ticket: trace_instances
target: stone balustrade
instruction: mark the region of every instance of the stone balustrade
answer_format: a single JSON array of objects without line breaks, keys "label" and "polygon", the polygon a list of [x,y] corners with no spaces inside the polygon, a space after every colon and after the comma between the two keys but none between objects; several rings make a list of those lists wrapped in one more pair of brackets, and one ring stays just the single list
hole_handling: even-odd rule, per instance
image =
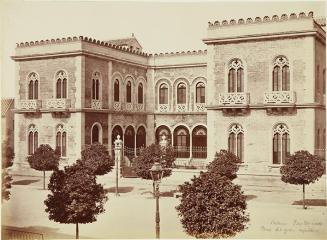
[{"label": "stone balustrade", "polygon": [[100,100],[92,99],[91,102],[91,108],[94,109],[98,109],[96,110],[102,109],[102,101]]},{"label": "stone balustrade", "polygon": [[140,103],[136,104],[135,105],[135,110],[138,111],[144,111],[144,104],[138,104]]},{"label": "stone balustrade", "polygon": [[193,109],[197,112],[205,112],[206,110],[205,103],[196,103],[195,105],[195,109]]},{"label": "stone balustrade", "polygon": [[237,106],[248,105],[249,103],[249,93],[241,92],[232,92],[228,93],[225,93],[219,94],[219,105],[228,106]]},{"label": "stone balustrade", "polygon": [[122,109],[122,104],[119,102],[114,102],[113,107],[114,110],[117,111],[121,111]]},{"label": "stone balustrade", "polygon": [[29,99],[25,100],[18,100],[16,106],[17,109],[24,110],[35,110],[40,109],[42,105],[41,100],[35,99]]},{"label": "stone balustrade", "polygon": [[295,92],[291,91],[273,91],[269,92],[265,92],[264,95],[264,104],[270,105],[271,104],[277,104],[275,105],[284,104],[295,104],[296,100],[296,97]]},{"label": "stone balustrade", "polygon": [[130,111],[130,112],[134,110],[133,105],[133,103],[125,103],[125,109],[126,111]]},{"label": "stone balustrade", "polygon": [[71,100],[69,99],[61,98],[55,99],[55,98],[53,99],[49,99],[45,100],[45,108],[48,109],[57,109],[55,110],[67,109],[71,107]]},{"label": "stone balustrade", "polygon": [[169,110],[169,105],[167,104],[159,104],[158,107],[158,111],[161,112],[168,112]]},{"label": "stone balustrade", "polygon": [[176,111],[179,112],[186,112],[187,110],[187,105],[185,104],[177,104],[176,107]]}]

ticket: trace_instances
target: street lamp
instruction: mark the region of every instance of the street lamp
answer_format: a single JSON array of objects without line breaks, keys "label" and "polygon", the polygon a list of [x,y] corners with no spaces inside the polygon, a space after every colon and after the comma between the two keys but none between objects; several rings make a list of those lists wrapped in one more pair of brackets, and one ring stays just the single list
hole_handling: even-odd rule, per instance
[{"label": "street lamp", "polygon": [[155,217],[156,225],[156,238],[159,239],[160,237],[160,222],[159,203],[159,193],[160,195],[159,188],[159,183],[160,183],[163,176],[164,170],[159,162],[155,162],[151,168],[150,171],[151,177],[155,186],[155,190],[156,206],[156,219]]}]

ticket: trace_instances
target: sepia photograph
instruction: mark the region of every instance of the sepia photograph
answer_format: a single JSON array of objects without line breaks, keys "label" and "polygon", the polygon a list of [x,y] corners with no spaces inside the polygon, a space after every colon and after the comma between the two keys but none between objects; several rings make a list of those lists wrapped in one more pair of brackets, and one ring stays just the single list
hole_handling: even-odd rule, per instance
[{"label": "sepia photograph", "polygon": [[0,0],[1,156],[2,165],[1,240],[94,239],[318,239],[327,239],[326,147],[326,1],[215,1],[131,0],[127,1],[103,0]]}]

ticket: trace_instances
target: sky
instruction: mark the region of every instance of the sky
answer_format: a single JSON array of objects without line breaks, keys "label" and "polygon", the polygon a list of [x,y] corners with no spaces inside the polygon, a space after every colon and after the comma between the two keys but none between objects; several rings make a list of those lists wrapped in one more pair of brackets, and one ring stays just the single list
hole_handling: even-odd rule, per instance
[{"label": "sky", "polygon": [[128,37],[133,33],[143,47],[143,51],[149,53],[155,53],[206,49],[206,45],[202,41],[206,36],[208,22],[252,17],[252,18],[276,15],[305,12],[313,11],[315,17],[325,17],[325,1],[287,1],[277,2],[259,1],[255,2],[243,1],[206,1],[131,1],[127,2],[119,1],[72,1],[0,0],[0,49],[1,93],[2,97],[14,97],[15,93],[14,76],[14,61],[9,57],[14,55],[16,43],[72,36],[85,36],[103,40]]}]

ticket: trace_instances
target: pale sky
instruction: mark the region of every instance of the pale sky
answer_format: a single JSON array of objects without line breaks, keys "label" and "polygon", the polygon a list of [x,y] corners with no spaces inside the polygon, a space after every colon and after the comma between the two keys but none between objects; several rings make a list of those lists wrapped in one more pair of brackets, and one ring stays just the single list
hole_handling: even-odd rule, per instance
[{"label": "pale sky", "polygon": [[1,21],[0,30],[0,36],[1,62],[0,66],[1,76],[1,97],[14,97],[15,92],[14,85],[14,62],[10,58],[14,53],[17,42],[25,42],[72,36],[85,36],[103,40],[127,37],[134,33],[146,53],[152,53],[206,49],[206,45],[201,40],[206,37],[208,22],[218,21],[250,17],[254,18],[267,16],[305,12],[313,11],[315,17],[325,17],[325,1],[289,1],[275,2],[259,1],[255,2],[243,1],[238,2],[234,1],[223,2],[217,1],[200,2],[196,1],[189,2],[185,1],[163,1],[159,2],[141,1],[120,2],[116,1],[38,1],[0,0]]}]

